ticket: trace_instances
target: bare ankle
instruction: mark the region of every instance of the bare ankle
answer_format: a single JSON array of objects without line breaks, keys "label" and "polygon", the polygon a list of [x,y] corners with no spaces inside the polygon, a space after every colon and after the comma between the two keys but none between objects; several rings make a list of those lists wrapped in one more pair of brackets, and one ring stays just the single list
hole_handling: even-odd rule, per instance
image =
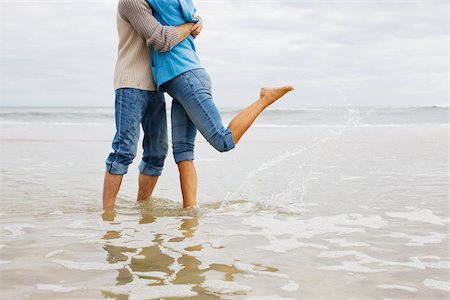
[{"label": "bare ankle", "polygon": [[138,190],[137,201],[140,202],[144,202],[150,200],[157,182],[159,177],[157,176],[152,176],[141,173],[139,173],[138,184]]}]

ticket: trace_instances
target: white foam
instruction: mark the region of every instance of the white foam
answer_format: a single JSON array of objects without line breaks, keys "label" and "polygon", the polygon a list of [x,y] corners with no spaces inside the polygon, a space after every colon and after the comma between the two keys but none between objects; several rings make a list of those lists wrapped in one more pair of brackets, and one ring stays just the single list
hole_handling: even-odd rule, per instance
[{"label": "white foam", "polygon": [[278,253],[284,253],[284,252],[298,248],[300,245],[296,238],[292,238],[290,239],[282,239],[272,240],[270,245],[260,246],[257,247],[257,248],[269,250]]},{"label": "white foam", "polygon": [[144,255],[135,255],[131,258],[136,259],[146,259],[146,256]]},{"label": "white foam", "polygon": [[271,277],[275,277],[283,279],[289,279],[289,276],[286,274],[273,272],[257,270],[254,265],[249,264],[240,262],[236,262],[238,263],[234,263],[234,267],[239,270],[242,271],[250,273],[259,275],[263,275]]},{"label": "white foam", "polygon": [[177,243],[164,243],[164,247],[169,250],[171,250],[178,253],[189,256],[194,256],[199,257],[203,256],[203,254],[202,249],[191,251],[186,250],[184,249],[197,246],[202,243],[194,239],[189,239],[191,240],[187,240],[181,241]]},{"label": "white foam", "polygon": [[381,261],[380,260],[380,265],[383,266],[400,266],[414,268],[424,270],[427,268],[438,269],[450,269],[450,261],[446,261],[428,262],[422,261],[422,257],[418,257],[414,256],[416,257],[410,257],[409,260],[411,261],[403,262]]},{"label": "white foam", "polygon": [[12,236],[19,236],[27,233],[23,230],[27,228],[35,229],[36,227],[36,226],[32,224],[25,223],[23,224],[13,224],[4,226],[3,229],[10,232]]},{"label": "white foam", "polygon": [[321,270],[338,271],[344,271],[356,273],[373,273],[382,272],[386,270],[384,269],[374,269],[363,266],[358,262],[350,261],[343,261],[341,265],[327,266],[317,268]]},{"label": "white foam", "polygon": [[339,258],[349,256],[353,256],[362,262],[367,263],[371,263],[380,261],[364,253],[357,251],[351,250],[347,250],[345,251],[323,251],[319,253],[317,257],[330,258]]},{"label": "white foam", "polygon": [[441,257],[433,255],[426,255],[424,256],[419,256],[416,258],[423,259],[428,259],[437,260],[441,259]]},{"label": "white foam", "polygon": [[106,230],[120,232],[120,237],[113,239],[106,240],[101,242],[105,244],[117,247],[122,247],[138,249],[149,247],[156,245],[155,238],[157,234],[168,238],[183,237],[183,233],[179,230],[180,220],[178,219],[166,217],[159,217],[155,222],[146,224],[139,224],[135,219],[131,221],[125,221],[119,224],[112,224],[108,225]]},{"label": "white foam", "polygon": [[276,253],[282,253],[299,248],[300,247],[310,247],[320,249],[328,249],[327,247],[322,245],[299,242],[295,238],[292,238],[288,239],[273,239],[270,241],[270,245],[258,246],[256,248],[264,249],[267,250],[272,251]]},{"label": "white foam", "polygon": [[52,235],[54,237],[68,237],[75,238],[86,239],[91,238],[98,237],[102,236],[102,234],[90,233],[78,233],[66,232],[62,232],[64,233],[60,233]]},{"label": "white foam", "polygon": [[153,286],[148,286],[149,280],[142,279],[138,278],[134,278],[130,283],[123,285],[114,286],[108,287],[103,288],[102,290],[116,294],[128,295],[129,300],[156,299],[164,298],[169,297],[190,297],[197,296],[197,292],[193,291],[192,288],[195,285],[172,284]]},{"label": "white foam", "polygon": [[449,222],[449,218],[441,218],[435,215],[434,214],[431,210],[427,209],[421,209],[423,210],[419,210],[410,212],[386,212],[386,216],[387,215],[391,217],[407,219],[409,221],[416,221],[433,224],[436,225],[444,225]]},{"label": "white foam", "polygon": [[150,277],[162,279],[165,279],[168,275],[167,273],[156,271],[151,271],[147,272],[131,272],[135,275],[145,277]]},{"label": "white foam", "polygon": [[[357,214],[344,214],[328,217],[317,217],[305,220],[294,217],[288,217],[284,220],[280,220],[273,215],[253,215],[246,218],[241,222],[252,227],[262,228],[261,234],[269,237],[276,235],[288,234],[298,238],[308,238],[327,233],[336,233],[341,234],[359,232],[365,232],[365,228],[358,228],[354,226],[359,226],[369,228],[380,228],[386,225],[386,223],[379,215],[364,216]],[[341,226],[343,225],[348,225],[352,227]]]},{"label": "white foam", "polygon": [[47,284],[36,284],[37,289],[41,290],[45,290],[55,292],[70,292],[78,290],[84,290],[88,288],[84,287],[65,287],[61,285]]},{"label": "white foam", "polygon": [[426,268],[439,269],[445,269],[450,270],[450,261],[446,261],[430,262],[425,262],[421,261],[421,262]]},{"label": "white foam", "polygon": [[322,270],[326,270],[339,271],[337,270],[359,273],[373,273],[386,271],[383,269],[372,269],[361,265],[363,264],[367,264],[379,262],[379,260],[372,257],[368,255],[358,251],[349,250],[347,251],[323,251],[318,254],[318,257],[331,258],[340,258],[348,256],[353,256],[359,261],[345,261],[340,265],[328,266],[318,267]]},{"label": "white foam", "polygon": [[364,176],[345,176],[341,178],[343,179],[341,180],[352,181],[364,179],[368,178]]},{"label": "white foam", "polygon": [[423,282],[424,286],[425,286],[430,289],[434,289],[443,291],[450,292],[450,284],[449,282],[431,279],[425,279]]},{"label": "white foam", "polygon": [[156,244],[156,243],[151,240],[140,239],[138,240],[116,239],[118,240],[110,240],[106,243],[104,244],[110,245],[116,247],[122,247],[136,249],[150,247]]},{"label": "white foam", "polygon": [[52,257],[56,255],[64,252],[64,250],[60,249],[56,249],[58,250],[55,250],[46,254],[45,257],[48,258]]},{"label": "white foam", "polygon": [[405,245],[416,246],[424,246],[425,244],[436,243],[441,243],[445,238],[446,240],[446,235],[441,233],[431,232],[430,235],[426,236],[416,236],[410,235],[400,232],[394,232],[387,234],[383,234],[383,236],[386,236],[394,238],[405,238],[411,240]]},{"label": "white foam", "polygon": [[384,289],[395,289],[407,291],[412,292],[417,292],[418,290],[417,288],[399,285],[385,284],[381,284],[383,285],[377,285],[376,287]]},{"label": "white foam", "polygon": [[65,226],[65,228],[74,229],[86,229],[103,231],[106,230],[108,225],[105,223],[101,221],[92,222],[92,224],[90,224],[84,220],[76,220]]},{"label": "white foam", "polygon": [[318,244],[308,243],[299,242],[299,245],[302,247],[307,247],[319,249],[324,250],[330,249],[326,246]]},{"label": "white foam", "polygon": [[216,238],[209,240],[209,242],[212,248],[219,249],[224,247],[225,246],[224,239],[225,238],[220,237],[218,238]]},{"label": "white foam", "polygon": [[0,260],[0,265],[7,264],[11,262],[11,261],[4,260]]},{"label": "white foam", "polygon": [[59,264],[69,269],[82,270],[84,271],[89,270],[114,270],[121,269],[125,266],[127,262],[120,262],[112,264],[108,264],[96,262],[77,262],[65,260],[57,259],[55,259],[51,261],[58,264]]},{"label": "white foam", "polygon": [[269,295],[265,296],[253,296],[244,298],[244,300],[299,300],[294,298],[289,298],[283,297],[276,295]]},{"label": "white foam", "polygon": [[324,239],[327,241],[333,244],[337,244],[340,247],[361,247],[370,246],[369,244],[362,242],[353,242],[349,241],[346,239],[339,239],[333,238],[335,239]]},{"label": "white foam", "polygon": [[236,282],[228,281],[217,280],[211,279],[206,279],[201,285],[202,287],[211,292],[219,294],[244,294],[251,291],[252,289],[251,287],[242,285]]},{"label": "white foam", "polygon": [[281,287],[281,289],[289,292],[297,291],[299,288],[299,284],[294,281],[290,280],[289,279],[288,283],[287,283]]},{"label": "white foam", "polygon": [[[354,270],[354,272],[377,272],[384,271],[384,269],[371,269],[359,266],[365,264],[376,263],[380,266],[399,266],[419,269],[423,270],[427,268],[442,269],[450,269],[450,261],[435,261],[431,262],[421,261],[425,258],[430,258],[429,256],[421,257],[410,257],[408,262],[399,262],[382,260],[374,258],[368,255],[358,251],[350,250],[348,251],[323,251],[319,253],[318,257],[335,258],[340,258],[348,256],[353,256],[359,261],[347,261],[342,262],[342,265],[332,266],[325,266],[318,269],[331,270]],[[431,259],[436,260],[436,257],[432,256]]]},{"label": "white foam", "polygon": [[135,237],[136,232],[137,228],[124,228],[121,230],[121,234],[122,236]]}]

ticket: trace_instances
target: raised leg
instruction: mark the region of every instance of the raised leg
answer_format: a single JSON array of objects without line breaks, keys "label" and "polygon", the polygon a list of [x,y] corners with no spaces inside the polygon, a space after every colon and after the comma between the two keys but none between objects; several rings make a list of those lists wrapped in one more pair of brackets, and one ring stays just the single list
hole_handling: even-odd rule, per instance
[{"label": "raised leg", "polygon": [[229,124],[229,128],[232,132],[233,138],[236,145],[242,136],[249,128],[263,110],[290,91],[294,90],[294,87],[290,86],[282,86],[284,87],[272,88],[262,88],[260,92],[260,98],[247,107],[235,116]]},{"label": "raised leg", "polygon": [[182,105],[189,118],[204,137],[216,150],[223,152],[231,150],[263,110],[295,88],[291,86],[286,86],[275,88],[265,88],[261,89],[259,99],[246,108],[234,117],[227,129],[223,125],[222,120],[219,112],[213,101],[211,83],[209,75],[202,69],[196,69],[184,73],[175,79],[168,82],[165,86],[167,92]]}]

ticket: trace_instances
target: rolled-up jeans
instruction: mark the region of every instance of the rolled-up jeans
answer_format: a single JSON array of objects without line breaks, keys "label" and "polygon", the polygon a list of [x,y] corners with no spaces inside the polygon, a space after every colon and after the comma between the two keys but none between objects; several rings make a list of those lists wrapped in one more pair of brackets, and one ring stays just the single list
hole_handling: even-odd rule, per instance
[{"label": "rolled-up jeans", "polygon": [[115,90],[115,116],[116,132],[112,144],[113,152],[110,153],[106,161],[106,168],[109,173],[122,175],[127,173],[128,167],[132,162],[136,155],[140,132],[140,126],[142,126],[144,134],[143,143],[143,155],[142,160],[139,166],[139,171],[144,174],[152,176],[160,176],[163,168],[168,149],[167,126],[165,101],[163,93],[130,88],[123,88]]},{"label": "rolled-up jeans", "polygon": [[171,113],[173,154],[176,163],[188,160],[194,160],[194,146],[197,129],[214,148],[221,152],[229,151],[235,147],[235,143],[230,129],[224,126],[219,112],[213,101],[212,92],[211,81],[209,76],[203,68],[188,71],[181,74],[161,86],[162,90],[168,93],[173,99]]}]

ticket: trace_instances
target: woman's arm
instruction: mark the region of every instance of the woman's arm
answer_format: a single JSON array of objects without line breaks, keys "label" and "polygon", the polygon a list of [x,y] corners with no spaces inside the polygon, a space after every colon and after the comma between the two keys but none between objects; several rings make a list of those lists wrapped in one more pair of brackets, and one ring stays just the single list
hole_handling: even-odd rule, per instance
[{"label": "woman's arm", "polygon": [[193,22],[184,24],[176,27],[162,25],[156,20],[148,3],[144,0],[120,0],[119,2],[118,11],[121,17],[130,23],[139,35],[145,40],[148,47],[152,47],[156,50],[162,52],[171,50],[175,46],[191,34],[194,23]]}]

